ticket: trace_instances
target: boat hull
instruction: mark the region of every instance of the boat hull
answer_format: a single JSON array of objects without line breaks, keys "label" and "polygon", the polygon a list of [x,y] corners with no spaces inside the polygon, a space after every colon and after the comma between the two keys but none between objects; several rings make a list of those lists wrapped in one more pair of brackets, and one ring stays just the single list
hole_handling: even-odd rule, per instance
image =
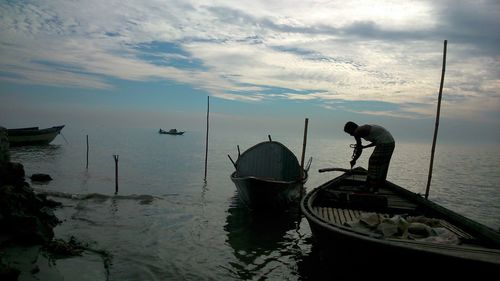
[{"label": "boat hull", "polygon": [[[363,277],[372,276],[382,268],[408,268],[415,268],[410,273],[412,277],[438,276],[445,277],[466,275],[476,271],[478,276],[491,276],[500,272],[500,264],[490,261],[483,261],[479,259],[471,259],[468,255],[460,256],[457,249],[453,247],[442,246],[428,247],[424,250],[421,245],[405,246],[392,243],[383,243],[370,239],[361,239],[334,229],[330,229],[312,220],[306,215],[315,243],[319,245],[322,256],[328,262],[338,267],[354,267],[364,269],[368,272],[358,272]],[[389,280],[401,280],[398,278],[389,278]],[[474,253],[475,250],[471,248],[469,252]],[[492,256],[499,253],[492,252]]]},{"label": "boat hull", "polygon": [[182,135],[185,133],[183,132],[178,132],[174,133],[168,132],[160,132],[160,134],[176,135]]},{"label": "boat hull", "polygon": [[231,178],[237,189],[240,200],[247,206],[252,209],[266,209],[285,210],[293,206],[298,207],[303,189],[303,185],[307,179],[290,182],[269,180],[252,177],[237,177],[235,172],[232,173]]},{"label": "boat hull", "polygon": [[301,167],[295,155],[286,146],[279,142],[270,140],[256,144],[240,154],[238,149],[238,160],[235,162],[230,158],[236,170],[230,176],[237,189],[239,198],[245,205],[254,210],[285,210],[293,206],[298,207],[303,190],[303,186],[308,177],[308,168]]},{"label": "boat hull", "polygon": [[316,188],[307,194],[301,201],[300,207],[309,224],[317,248],[334,264],[354,265],[366,269],[369,276],[371,270],[378,271],[382,268],[415,268],[419,271],[412,271],[410,275],[421,274],[425,278],[432,271],[432,276],[440,275],[444,277],[455,276],[460,276],[474,272],[480,276],[500,273],[500,234],[490,229],[434,203],[391,183],[387,184],[383,191],[392,196],[398,194],[400,202],[407,199],[407,203],[397,203],[394,196],[390,198],[389,204],[399,204],[407,206],[416,206],[412,211],[409,207],[406,211],[412,215],[423,215],[439,219],[458,233],[471,234],[470,240],[475,241],[456,244],[448,243],[435,243],[404,239],[383,237],[379,234],[356,231],[346,221],[354,221],[355,214],[365,213],[382,213],[391,214],[391,209],[371,206],[367,209],[359,209],[360,205],[353,207],[346,204],[330,203],[325,199],[325,194],[332,190],[339,191],[336,187],[341,186],[341,182],[348,177],[343,175]]},{"label": "boat hull", "polygon": [[184,131],[178,131],[177,129],[173,129],[166,131],[162,129],[159,129],[158,133],[160,134],[177,135],[182,135],[186,132]]},{"label": "boat hull", "polygon": [[45,145],[51,143],[64,127],[65,126],[56,126],[49,128],[43,129],[39,129],[36,127],[17,129],[8,129],[8,135],[9,145],[12,146],[38,145]]}]

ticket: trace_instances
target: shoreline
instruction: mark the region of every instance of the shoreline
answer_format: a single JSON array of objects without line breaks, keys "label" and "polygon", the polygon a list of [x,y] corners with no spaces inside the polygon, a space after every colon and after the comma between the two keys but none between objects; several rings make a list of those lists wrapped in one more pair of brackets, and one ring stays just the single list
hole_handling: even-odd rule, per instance
[{"label": "shoreline", "polygon": [[[47,198],[46,194],[37,194],[25,180],[25,173],[23,165],[19,163],[10,162],[9,145],[5,128],[0,127],[0,254],[0,279],[5,281],[18,280],[66,280],[80,271],[85,280],[107,280],[109,275],[109,266],[112,257],[105,251],[94,250],[72,237],[67,241],[55,238],[54,228],[63,222],[56,217],[53,210],[60,207],[61,203]],[[47,179],[52,179],[47,174]]]}]

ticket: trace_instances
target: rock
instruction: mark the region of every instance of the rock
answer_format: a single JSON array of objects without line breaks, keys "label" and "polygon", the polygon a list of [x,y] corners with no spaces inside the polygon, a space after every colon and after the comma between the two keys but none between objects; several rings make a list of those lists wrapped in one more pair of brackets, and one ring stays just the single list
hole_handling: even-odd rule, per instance
[{"label": "rock", "polygon": [[57,225],[60,221],[46,205],[47,199],[42,196],[36,195],[30,187],[25,185],[19,186],[7,186],[0,187],[0,227],[2,231],[12,236],[18,242],[24,244],[41,244],[49,241],[54,237],[53,227]]},{"label": "rock", "polygon": [[24,184],[25,178],[24,180],[25,174],[24,167],[22,164],[13,162],[3,164],[0,168],[0,186],[7,185],[20,185]]},{"label": "rock", "polygon": [[10,281],[14,281],[18,280],[18,278],[21,272],[17,269],[6,265],[0,262],[0,280]]},{"label": "rock", "polygon": [[60,205],[60,203],[47,199],[45,196],[35,194],[33,190],[24,180],[24,168],[22,164],[9,162],[0,167],[0,228],[2,237],[8,237],[22,244],[41,244],[49,241],[54,237],[53,227],[60,222],[50,208]]},{"label": "rock", "polygon": [[53,228],[60,222],[50,208],[57,206],[57,202],[47,199],[46,196],[37,195],[29,185],[24,180],[24,168],[22,164],[10,162],[0,168],[0,174],[2,181],[0,184],[0,228],[3,235],[11,238],[19,243],[31,245],[50,241],[54,236]]},{"label": "rock", "polygon": [[52,180],[51,176],[47,174],[37,173],[38,174],[34,174],[29,178],[33,181],[38,181],[43,182]]},{"label": "rock", "polygon": [[[39,264],[45,266],[43,274],[37,262],[38,258],[43,258],[39,253],[40,246],[49,243],[54,237],[53,229],[60,221],[54,214],[52,209],[62,204],[49,199],[44,195],[36,194],[24,178],[25,172],[22,164],[9,162],[8,143],[4,137],[4,130],[0,126],[0,251],[0,280],[33,280],[34,275],[40,276],[35,280],[65,280],[57,271],[46,270],[46,264],[42,262]],[[13,252],[8,259],[6,253],[7,248],[16,249],[20,247],[25,247],[30,250],[26,253]],[[35,175],[35,179],[50,180],[50,176],[42,174],[42,178]],[[22,263],[16,262],[23,259]],[[16,268],[10,266],[15,264]]]},{"label": "rock", "polygon": [[76,240],[76,238],[72,236],[69,241],[65,241],[61,239],[55,239],[45,245],[44,249],[49,255],[55,258],[62,258],[74,256],[81,255],[87,247],[82,243]]},{"label": "rock", "polygon": [[9,148],[9,144],[7,132],[7,129],[3,127],[0,127],[0,167],[10,162]]}]

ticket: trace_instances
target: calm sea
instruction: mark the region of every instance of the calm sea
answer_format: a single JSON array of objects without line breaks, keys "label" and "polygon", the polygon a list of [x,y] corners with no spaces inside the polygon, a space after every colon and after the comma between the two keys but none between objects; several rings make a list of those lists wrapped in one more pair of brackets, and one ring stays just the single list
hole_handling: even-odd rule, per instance
[{"label": "calm sea", "polygon": [[[69,239],[71,235],[97,249],[104,250],[112,254],[112,263],[109,269],[109,280],[313,280],[321,268],[321,257],[315,252],[307,220],[294,212],[285,215],[260,217],[251,213],[238,202],[235,187],[229,177],[234,168],[227,155],[236,160],[238,144],[242,151],[259,142],[267,140],[267,133],[258,136],[242,133],[210,132],[207,181],[204,183],[205,132],[187,132],[181,136],[161,135],[154,129],[98,129],[88,130],[66,127],[50,146],[11,148],[11,159],[24,165],[27,176],[36,173],[48,173],[54,180],[46,184],[31,183],[34,188],[74,195],[73,199],[60,197],[54,198],[65,205],[55,213],[64,222],[55,228],[57,238]],[[500,149],[493,147],[437,144],[430,199],[494,229],[500,228]],[[388,179],[417,193],[425,193],[431,144],[407,143],[398,142],[391,164]],[[309,134],[305,158],[313,157],[309,180],[306,185],[308,191],[335,176],[338,172],[318,173],[318,168],[333,167],[347,167],[352,151],[348,146],[353,140],[324,138]],[[61,260],[69,280],[98,280],[103,270],[92,266],[96,263],[73,262]],[[272,136],[273,140],[281,142],[291,149],[299,159],[302,151],[302,136],[300,131],[297,136]],[[115,189],[115,162],[112,155],[118,155],[119,183],[119,196],[113,196]],[[366,168],[370,150],[365,152],[358,164]],[[86,135],[89,136],[89,162],[86,170]]]}]

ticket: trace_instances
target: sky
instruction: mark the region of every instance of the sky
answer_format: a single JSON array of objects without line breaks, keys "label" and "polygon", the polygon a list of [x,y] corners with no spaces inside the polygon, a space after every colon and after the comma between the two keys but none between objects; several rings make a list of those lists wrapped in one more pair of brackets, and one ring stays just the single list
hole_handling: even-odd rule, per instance
[{"label": "sky", "polygon": [[329,1],[261,0],[243,1],[171,0],[35,0],[1,0],[0,5],[0,126],[8,127],[68,125],[81,126],[95,125],[173,128],[204,131],[208,97],[210,97],[211,126],[218,128],[250,130],[256,133],[281,130],[295,132],[303,130],[304,119],[308,118],[312,132],[334,136],[343,134],[343,124],[350,120],[363,124],[379,124],[389,129],[397,139],[432,141],[443,62],[443,42],[448,42],[439,132],[439,138],[454,141],[475,141],[500,143],[500,1]]}]

